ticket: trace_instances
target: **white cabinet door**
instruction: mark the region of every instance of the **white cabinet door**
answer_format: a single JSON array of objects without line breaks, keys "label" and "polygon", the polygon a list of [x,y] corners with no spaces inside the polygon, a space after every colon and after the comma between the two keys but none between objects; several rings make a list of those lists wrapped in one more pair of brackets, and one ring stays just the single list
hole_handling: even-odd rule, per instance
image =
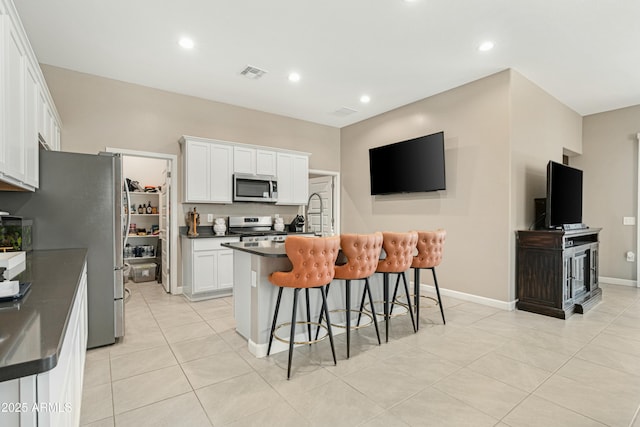
[{"label": "white cabinet door", "polygon": [[296,155],[293,158],[293,169],[292,173],[293,189],[293,198],[292,203],[297,204],[306,205],[308,198],[308,157]]},{"label": "white cabinet door", "polygon": [[184,155],[186,160],[183,166],[185,181],[185,187],[183,193],[185,196],[185,202],[205,202],[209,201],[211,194],[210,186],[211,180],[210,174],[211,160],[211,144],[205,143],[188,141],[185,145],[185,151]]},{"label": "white cabinet door", "polygon": [[229,249],[217,251],[217,285],[218,289],[225,289],[233,287],[234,277],[233,250]]},{"label": "white cabinet door", "polygon": [[210,175],[210,184],[211,192],[209,201],[215,203],[232,203],[232,180],[234,159],[233,152],[233,147],[229,145],[225,145],[211,144],[210,165],[211,172]]},{"label": "white cabinet door", "polygon": [[25,144],[25,183],[37,188],[39,173],[38,162],[39,158],[38,153],[39,148],[38,135],[38,104],[40,101],[40,91],[36,73],[28,62],[25,69],[25,103],[24,107],[25,115],[24,126]]},{"label": "white cabinet door", "polygon": [[277,158],[278,197],[278,204],[303,205],[307,203],[308,193],[308,156],[288,153],[278,153]]},{"label": "white cabinet door", "polygon": [[4,80],[3,84],[4,112],[4,143],[5,153],[4,172],[11,177],[23,183],[25,175],[24,148],[24,88],[25,66],[24,50],[20,41],[18,34],[7,16],[3,16],[3,64]]},{"label": "white cabinet door", "polygon": [[267,175],[276,176],[277,172],[276,167],[277,160],[276,159],[276,152],[268,150],[264,150],[258,149],[256,152],[256,174],[261,175]]},{"label": "white cabinet door", "polygon": [[217,264],[217,251],[194,251],[193,258],[193,294],[197,293],[209,291],[217,289],[217,285],[215,275]]},{"label": "white cabinet door", "polygon": [[243,147],[236,146],[234,149],[234,165],[233,169],[234,173],[256,174],[256,149],[251,148],[247,147]]},{"label": "white cabinet door", "polygon": [[232,145],[217,144],[201,141],[184,140],[184,155],[183,168],[184,186],[183,190],[184,202],[207,203],[232,203],[233,149]]}]

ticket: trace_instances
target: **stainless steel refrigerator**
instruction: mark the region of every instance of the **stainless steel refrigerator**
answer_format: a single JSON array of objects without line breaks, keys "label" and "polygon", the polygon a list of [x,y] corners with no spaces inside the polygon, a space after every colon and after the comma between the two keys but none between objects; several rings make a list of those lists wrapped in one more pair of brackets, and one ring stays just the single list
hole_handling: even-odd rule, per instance
[{"label": "stainless steel refrigerator", "polygon": [[92,155],[40,150],[40,162],[39,189],[32,193],[0,192],[0,207],[11,214],[33,219],[33,249],[88,248],[87,272],[88,288],[88,349],[115,343],[116,337],[124,336],[124,320],[123,239],[124,233],[123,200],[122,156],[115,154]]}]

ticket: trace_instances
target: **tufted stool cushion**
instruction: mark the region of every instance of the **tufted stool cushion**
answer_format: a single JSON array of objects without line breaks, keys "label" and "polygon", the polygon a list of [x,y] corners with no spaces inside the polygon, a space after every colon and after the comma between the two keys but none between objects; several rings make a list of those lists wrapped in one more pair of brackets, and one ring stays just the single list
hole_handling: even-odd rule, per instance
[{"label": "tufted stool cushion", "polygon": [[350,279],[352,280],[365,278],[371,276],[376,270],[382,247],[383,235],[379,232],[372,234],[341,234],[341,248],[342,252],[347,258],[348,262],[344,265],[335,267],[335,279]]},{"label": "tufted stool cushion", "polygon": [[418,254],[413,259],[411,266],[413,268],[432,268],[438,266],[442,260],[443,248],[446,236],[446,230],[442,229],[439,229],[435,231],[418,231],[418,241],[417,246]]},{"label": "tufted stool cushion", "polygon": [[335,262],[337,258],[340,244],[340,236],[324,237],[289,236],[285,241],[285,249],[288,257],[293,265],[292,272],[274,272],[269,277],[269,281],[276,286],[296,288],[311,288],[325,285],[331,282],[334,277]]},{"label": "tufted stool cushion", "polygon": [[418,239],[418,233],[414,231],[404,233],[388,232],[383,232],[383,248],[386,253],[386,258],[379,261],[376,271],[384,273],[398,273],[403,272],[409,269],[412,262]]}]

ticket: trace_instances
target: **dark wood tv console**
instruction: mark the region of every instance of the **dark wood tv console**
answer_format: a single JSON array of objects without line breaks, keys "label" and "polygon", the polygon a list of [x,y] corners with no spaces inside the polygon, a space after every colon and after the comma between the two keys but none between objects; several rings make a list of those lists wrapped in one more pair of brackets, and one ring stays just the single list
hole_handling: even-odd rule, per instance
[{"label": "dark wood tv console", "polygon": [[578,230],[565,231],[559,230],[524,230],[516,232],[517,259],[516,264],[516,288],[518,300],[516,305],[517,309],[565,319],[575,313],[584,313],[602,300],[602,291],[598,285],[598,234],[601,228],[589,228]]}]

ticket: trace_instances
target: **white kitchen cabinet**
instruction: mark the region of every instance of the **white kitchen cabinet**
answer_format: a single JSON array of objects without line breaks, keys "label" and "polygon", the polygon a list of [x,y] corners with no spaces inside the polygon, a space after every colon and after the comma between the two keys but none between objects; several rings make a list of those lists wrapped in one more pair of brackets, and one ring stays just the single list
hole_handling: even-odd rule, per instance
[{"label": "white kitchen cabinet", "polygon": [[39,183],[38,173],[39,161],[39,136],[48,148],[60,149],[60,122],[45,81],[14,6],[10,0],[0,0],[0,181],[18,189],[35,190]]},{"label": "white kitchen cabinet", "polygon": [[183,197],[185,203],[232,203],[233,145],[219,144],[198,138],[184,137],[180,139],[183,149]]},{"label": "white kitchen cabinet", "polygon": [[308,155],[283,152],[279,152],[277,156],[278,199],[277,205],[306,205],[308,200]]},{"label": "white kitchen cabinet", "polygon": [[37,73],[27,61],[25,68],[25,81],[24,128],[24,139],[25,167],[24,182],[32,187],[37,188],[39,183],[39,171],[38,152],[39,148],[38,137],[38,104],[40,101],[40,90],[38,82]]},{"label": "white kitchen cabinet", "polygon": [[190,238],[184,236],[182,240],[183,266],[183,292],[187,298],[194,301],[216,297],[225,296],[231,293],[233,285],[233,250],[221,246],[222,243],[239,242],[239,238],[235,237]]},{"label": "white kitchen cabinet", "polygon": [[276,151],[270,150],[258,149],[244,146],[234,146],[234,173],[276,176]]},{"label": "white kitchen cabinet", "polygon": [[19,182],[23,182],[25,177],[24,128],[24,105],[25,101],[24,90],[25,67],[24,48],[17,31],[9,17],[5,15],[3,21],[2,43],[3,47],[3,79],[0,79],[3,83],[4,115],[4,140],[5,160],[3,172],[7,175]]},{"label": "white kitchen cabinet", "polygon": [[256,149],[256,174],[261,175],[265,175],[276,176],[277,172],[277,155],[275,151],[270,150]]},{"label": "white kitchen cabinet", "polygon": [[[0,382],[0,402],[11,403],[19,406],[20,410],[0,413],[3,426],[19,427],[52,426],[71,427],[80,425],[83,380],[86,354],[88,328],[87,305],[87,275],[85,262],[69,318],[56,365],[53,369],[42,373]],[[29,328],[40,329],[40,319],[36,318]],[[39,338],[33,331],[25,331],[25,336],[32,334]],[[39,345],[38,341],[31,345]]]},{"label": "white kitchen cabinet", "polygon": [[256,172],[256,149],[248,147],[240,146],[234,146],[234,167],[233,169],[234,173],[255,174]]}]

